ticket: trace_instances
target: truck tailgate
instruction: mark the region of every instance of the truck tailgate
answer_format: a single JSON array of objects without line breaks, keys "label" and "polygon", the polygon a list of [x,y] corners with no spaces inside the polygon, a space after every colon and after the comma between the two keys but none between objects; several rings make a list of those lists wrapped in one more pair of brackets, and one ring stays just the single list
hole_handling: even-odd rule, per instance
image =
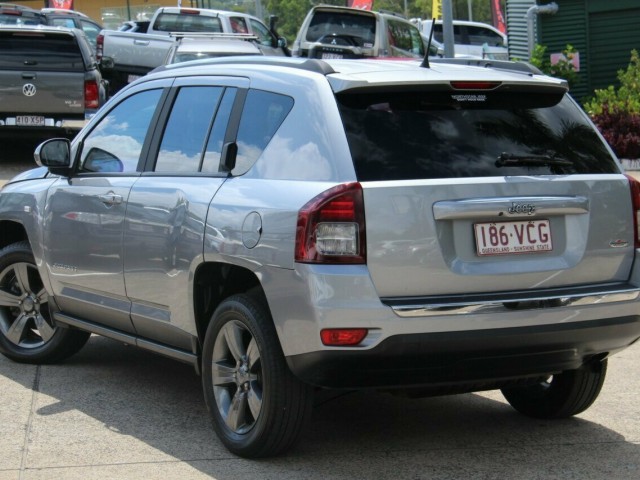
[{"label": "truck tailgate", "polygon": [[61,72],[43,71],[39,72],[27,71],[0,71],[0,84],[2,88],[0,95],[0,112],[16,114],[82,114],[84,110],[84,72]]}]

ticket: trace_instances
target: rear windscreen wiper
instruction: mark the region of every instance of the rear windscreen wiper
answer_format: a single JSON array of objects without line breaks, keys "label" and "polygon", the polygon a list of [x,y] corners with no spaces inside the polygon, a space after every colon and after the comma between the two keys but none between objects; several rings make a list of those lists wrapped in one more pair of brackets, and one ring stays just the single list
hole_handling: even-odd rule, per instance
[{"label": "rear windscreen wiper", "polygon": [[495,163],[496,167],[523,166],[535,167],[540,166],[564,166],[568,167],[573,166],[573,162],[555,155],[519,155],[507,153],[501,153]]}]

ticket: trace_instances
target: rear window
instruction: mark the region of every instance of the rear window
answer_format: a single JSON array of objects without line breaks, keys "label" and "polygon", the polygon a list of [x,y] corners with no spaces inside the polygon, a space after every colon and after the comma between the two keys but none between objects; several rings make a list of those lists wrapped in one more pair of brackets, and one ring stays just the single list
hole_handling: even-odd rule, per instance
[{"label": "rear window", "polygon": [[218,17],[195,14],[160,13],[157,18],[153,28],[158,31],[175,32],[222,32],[222,27],[220,19]]},{"label": "rear window", "polygon": [[84,61],[75,37],[68,35],[49,35],[39,32],[0,33],[0,68],[14,68],[22,70],[59,70],[84,71]]},{"label": "rear window", "polygon": [[22,13],[12,12],[8,12],[2,11],[0,14],[0,25],[34,25],[45,24],[46,22],[43,16],[35,14],[31,14],[26,12]]},{"label": "rear window", "polygon": [[373,15],[352,14],[345,12],[330,12],[316,11],[310,23],[307,31],[306,40],[310,42],[321,42],[326,39],[336,36],[343,39],[349,44],[368,48],[373,47],[375,40],[376,19]]},{"label": "rear window", "polygon": [[559,174],[618,173],[617,165],[603,142],[576,104],[565,95],[559,102],[559,95],[514,92],[509,94],[472,92],[459,95],[451,92],[405,92],[401,93],[338,94],[338,102],[358,179],[364,181]]}]

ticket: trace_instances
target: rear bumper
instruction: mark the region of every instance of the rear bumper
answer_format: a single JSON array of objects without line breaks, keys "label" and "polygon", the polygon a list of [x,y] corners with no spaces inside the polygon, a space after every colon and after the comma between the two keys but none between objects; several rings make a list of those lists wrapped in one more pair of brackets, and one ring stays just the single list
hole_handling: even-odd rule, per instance
[{"label": "rear bumper", "polygon": [[374,388],[421,387],[445,388],[457,385],[471,385],[466,390],[481,390],[483,385],[496,385],[510,380],[541,376],[578,368],[593,358],[603,358],[629,346],[640,338],[640,314],[620,317],[571,323],[498,329],[397,335],[387,338],[372,349],[324,350],[286,357],[293,373],[305,382],[319,386],[335,388]]}]

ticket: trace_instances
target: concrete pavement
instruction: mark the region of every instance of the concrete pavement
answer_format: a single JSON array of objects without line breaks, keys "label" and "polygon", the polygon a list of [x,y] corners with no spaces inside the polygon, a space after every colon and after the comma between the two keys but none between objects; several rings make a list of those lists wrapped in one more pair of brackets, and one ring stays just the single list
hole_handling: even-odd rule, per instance
[{"label": "concrete pavement", "polygon": [[220,480],[287,479],[630,479],[640,479],[640,346],[636,345],[610,359],[608,379],[598,400],[588,411],[575,418],[558,421],[531,420],[516,413],[497,392],[413,400],[376,393],[352,393],[326,401],[315,407],[313,418],[297,448],[284,457],[258,461],[243,460],[225,451],[210,426],[197,375],[186,365],[94,335],[82,351],[63,364],[51,366],[18,365],[0,356],[0,480],[81,479],[216,479]]}]

